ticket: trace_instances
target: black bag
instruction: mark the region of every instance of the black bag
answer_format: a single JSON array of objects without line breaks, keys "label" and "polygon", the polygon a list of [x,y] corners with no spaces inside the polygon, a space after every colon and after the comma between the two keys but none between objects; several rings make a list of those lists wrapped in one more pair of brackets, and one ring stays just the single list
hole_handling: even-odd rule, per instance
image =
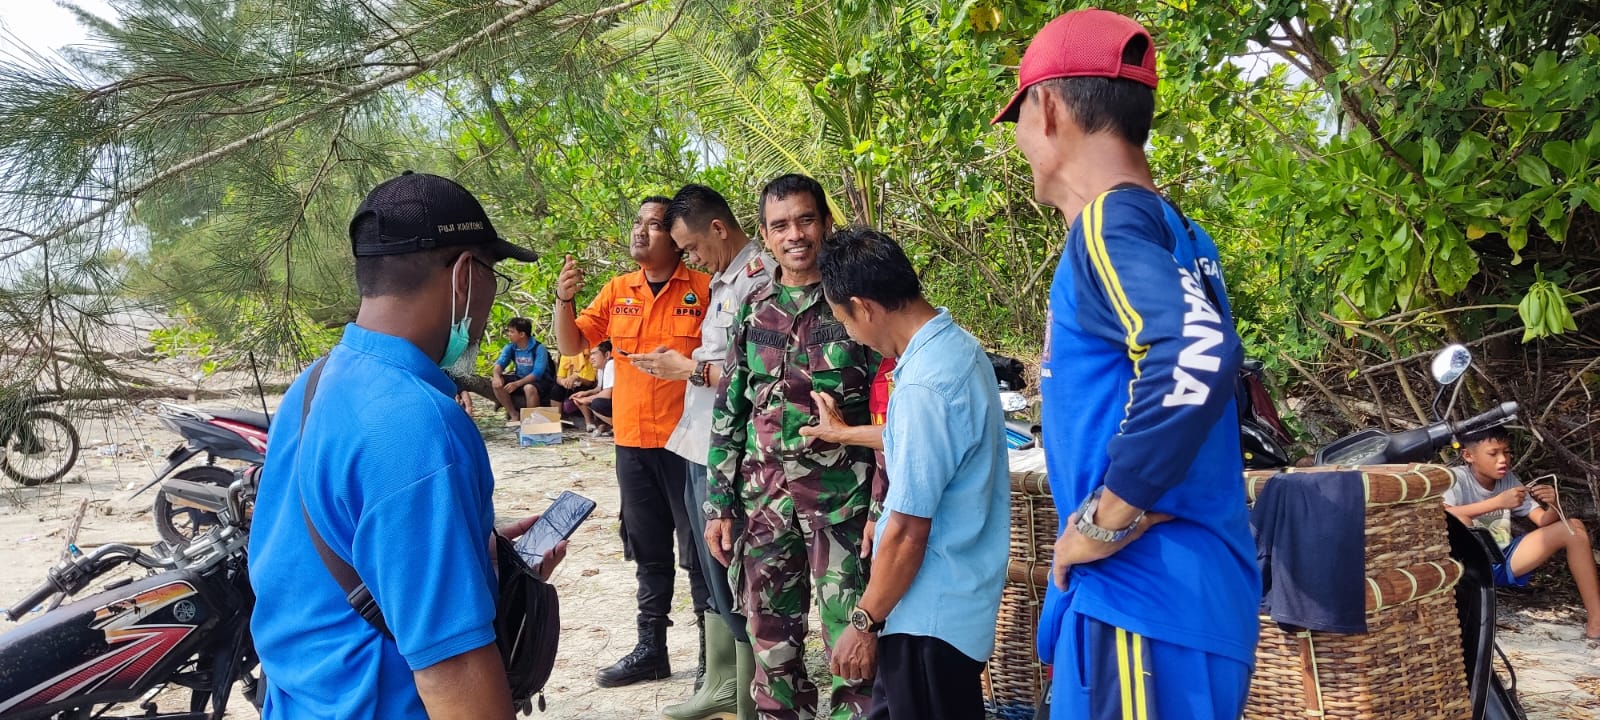
[{"label": "black bag", "polygon": [[[559,643],[560,624],[558,595],[556,589],[525,564],[510,540],[496,533],[498,589],[494,624],[497,648],[503,663],[514,707],[524,714],[531,713],[533,696],[538,695],[538,709],[545,710],[543,690],[552,672]],[[388,638],[394,638],[366,585],[351,566],[333,553],[311,521],[301,497],[302,517],[320,559],[346,595],[347,601],[357,614]],[[326,359],[322,357],[313,367],[307,381],[303,402],[300,428],[302,433]]]},{"label": "black bag", "polygon": [[542,692],[552,673],[559,643],[560,628],[559,601],[556,589],[525,564],[510,540],[497,533],[499,592],[496,605],[495,629],[497,646],[504,664],[514,704],[524,713],[529,712],[532,696],[539,695],[538,706],[541,712],[546,708]]}]

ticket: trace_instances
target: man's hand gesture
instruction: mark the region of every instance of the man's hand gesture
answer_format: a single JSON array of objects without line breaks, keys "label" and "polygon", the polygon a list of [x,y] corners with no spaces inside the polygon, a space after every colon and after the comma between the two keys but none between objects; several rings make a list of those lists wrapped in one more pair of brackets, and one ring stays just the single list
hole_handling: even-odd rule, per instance
[{"label": "man's hand gesture", "polygon": [[563,302],[569,302],[574,300],[576,295],[582,288],[584,281],[584,276],[576,261],[571,255],[567,255],[561,271],[558,277],[556,289],[557,299]]},{"label": "man's hand gesture", "polygon": [[812,391],[811,395],[816,406],[817,416],[817,425],[802,426],[799,430],[799,434],[804,437],[810,437],[833,443],[843,443],[841,432],[851,427],[844,419],[833,396],[827,393]]},{"label": "man's hand gesture", "polygon": [[686,380],[693,375],[698,363],[676,350],[662,346],[652,352],[631,354],[628,359],[636,368],[650,375],[664,380],[675,381]]}]

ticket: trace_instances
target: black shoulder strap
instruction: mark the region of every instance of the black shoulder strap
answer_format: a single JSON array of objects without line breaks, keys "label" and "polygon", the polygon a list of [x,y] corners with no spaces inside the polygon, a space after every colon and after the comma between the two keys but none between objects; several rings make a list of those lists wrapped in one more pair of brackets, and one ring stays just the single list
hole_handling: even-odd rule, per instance
[{"label": "black shoulder strap", "polygon": [[[302,491],[300,499],[300,507],[303,520],[318,555],[326,568],[346,595],[347,602],[362,618],[387,637],[393,638],[379,609],[370,592],[353,567],[337,556],[327,544],[316,528],[307,510]],[[327,359],[323,357],[314,364],[308,377],[303,399],[299,431],[301,438],[311,406],[313,398]]]}]

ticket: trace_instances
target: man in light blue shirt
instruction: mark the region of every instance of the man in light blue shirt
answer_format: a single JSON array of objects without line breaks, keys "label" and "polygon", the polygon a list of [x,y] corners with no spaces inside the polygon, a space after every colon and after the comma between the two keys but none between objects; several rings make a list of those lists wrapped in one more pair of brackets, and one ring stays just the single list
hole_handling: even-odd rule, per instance
[{"label": "man in light blue shirt", "polygon": [[918,276],[901,248],[888,236],[871,229],[843,229],[826,243],[820,261],[825,296],[852,338],[889,357],[899,357],[883,438],[889,488],[875,536],[871,579],[833,651],[833,674],[847,678],[875,678],[871,719],[965,719],[983,717],[980,676],[994,645],[994,631],[1008,557],[1009,479],[1003,421],[992,365],[975,339],[922,297]]}]

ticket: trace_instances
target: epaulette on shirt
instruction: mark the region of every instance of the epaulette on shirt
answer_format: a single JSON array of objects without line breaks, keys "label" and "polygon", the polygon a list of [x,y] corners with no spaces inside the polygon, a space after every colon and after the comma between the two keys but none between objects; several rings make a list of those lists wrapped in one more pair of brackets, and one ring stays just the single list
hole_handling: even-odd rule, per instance
[{"label": "epaulette on shirt", "polygon": [[765,269],[764,263],[759,255],[750,261],[745,268],[747,277],[753,278],[761,274]]}]

